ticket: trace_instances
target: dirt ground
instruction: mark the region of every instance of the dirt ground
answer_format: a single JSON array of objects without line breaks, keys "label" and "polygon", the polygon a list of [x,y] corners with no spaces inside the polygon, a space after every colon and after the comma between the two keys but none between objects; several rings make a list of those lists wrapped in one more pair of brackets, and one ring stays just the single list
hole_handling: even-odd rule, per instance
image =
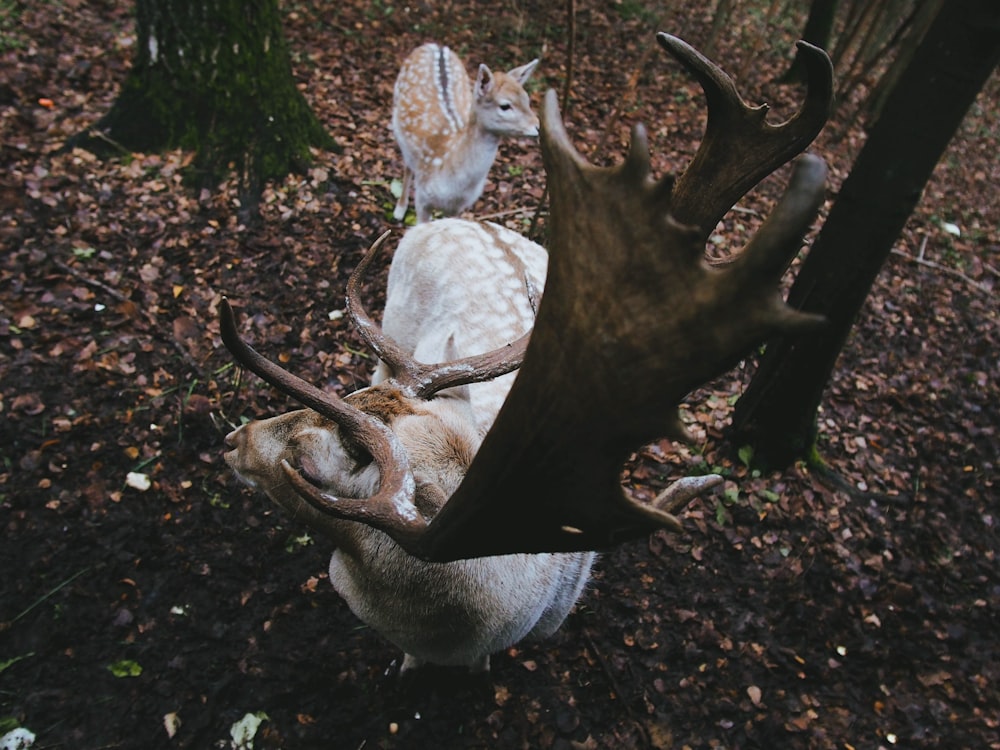
[{"label": "dirt ground", "polygon": [[[229,748],[232,726],[248,714],[262,714],[255,748],[1000,748],[1000,588],[997,496],[1000,219],[996,78],[970,113],[879,280],[837,367],[822,412],[820,450],[836,480],[799,465],[779,474],[752,475],[722,437],[732,406],[753,368],[742,367],[694,394],[682,412],[696,439],[690,446],[663,441],[642,450],[625,475],[634,492],[649,497],[676,477],[707,466],[726,475],[724,491],[695,503],[684,513],[685,535],[658,535],[605,552],[578,607],[555,637],[497,654],[489,681],[435,669],[404,683],[397,676],[400,653],[357,621],[325,581],[329,548],[234,480],[221,458],[223,435],[242,419],[273,415],[292,405],[236,367],[219,341],[216,309],[224,293],[253,317],[255,346],[322,387],[351,390],[367,381],[373,360],[341,317],[345,280],[370,242],[392,224],[390,185],[401,165],[387,125],[394,71],[408,50],[430,37],[502,68],[543,57],[533,97],[566,79],[566,24],[563,4],[508,3],[491,16],[475,4],[286,3],[286,30],[302,90],[344,153],[319,153],[313,170],[266,189],[259,224],[239,226],[232,185],[195,195],[180,183],[186,154],[143,155],[101,163],[83,151],[59,153],[62,142],[107,112],[127,69],[134,38],[130,2],[6,3],[0,71],[0,457],[0,734],[21,725],[36,734],[35,748]],[[701,3],[680,3],[666,15],[649,3],[582,3],[579,7],[568,129],[583,153],[592,155],[619,103],[627,102],[598,161],[619,159],[634,121],[648,124],[657,173],[682,169],[702,132],[705,105],[697,87],[658,51],[643,57],[658,29],[701,43],[710,28]],[[798,18],[768,28],[741,6],[712,56],[734,74],[747,100],[774,102],[777,117],[789,113],[801,92],[769,83],[787,65]],[[526,232],[545,188],[536,144],[505,144],[477,212]],[[832,165],[831,199],[863,140],[848,99],[813,148]],[[740,248],[781,188],[784,170],[727,216],[715,252]],[[367,288],[372,310],[383,301],[384,267]]]}]

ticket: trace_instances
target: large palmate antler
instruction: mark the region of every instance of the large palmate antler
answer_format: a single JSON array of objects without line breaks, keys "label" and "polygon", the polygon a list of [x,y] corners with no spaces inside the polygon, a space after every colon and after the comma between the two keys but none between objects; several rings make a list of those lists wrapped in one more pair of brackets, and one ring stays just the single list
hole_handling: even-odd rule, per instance
[{"label": "large palmate antler", "polygon": [[[652,180],[645,129],[635,127],[627,160],[616,168],[596,168],[575,151],[561,123],[554,92],[548,92],[543,107],[542,148],[551,196],[549,267],[544,294],[517,380],[461,484],[429,524],[391,489],[394,473],[384,470],[378,498],[354,501],[326,496],[289,468],[289,477],[315,510],[376,526],[417,557],[442,561],[507,553],[599,549],[678,522],[669,514],[626,497],[620,483],[621,466],[634,449],[665,434],[682,436],[676,408],[689,391],[724,371],[769,337],[810,329],[818,319],[792,311],[780,298],[778,284],[823,199],[826,167],[818,157],[807,155],[797,160],[788,189],[763,226],[738,257],[721,269],[704,262],[704,242],[724,213],[758,181],[802,151],[825,123],[831,106],[832,67],[822,50],[804,45],[810,76],[806,101],[798,115],[779,127],[764,123],[765,109],[745,106],[728,75],[676,37],[660,34],[657,41],[696,75],[709,104],[708,133],[681,179]],[[367,337],[384,360],[397,354],[380,340],[370,320],[360,315]]]},{"label": "large palmate antler", "polygon": [[[774,335],[808,330],[820,321],[789,309],[779,297],[778,284],[823,199],[826,167],[820,158],[807,154],[796,163],[788,189],[764,225],[732,264],[712,269],[703,261],[704,240],[726,210],[751,186],[806,147],[824,124],[831,106],[832,68],[824,52],[807,45],[811,75],[807,101],[797,116],[781,127],[763,124],[763,111],[746,108],[727,75],[679,39],[660,33],[658,42],[697,74],[709,100],[709,133],[681,180],[651,181],[645,131],[635,127],[629,156],[619,168],[599,169],[590,165],[572,148],[559,117],[553,91],[544,100],[542,148],[551,195],[550,262],[546,287],[525,359],[509,396],[463,482],[421,538],[417,553],[437,559],[516,551],[599,549],[670,523],[653,509],[626,498],[619,483],[622,464],[635,448],[666,433],[681,434],[675,408],[691,390],[734,365],[753,348]],[[718,185],[717,174],[728,175],[725,189]]]},{"label": "large palmate antler", "polygon": [[673,188],[670,203],[670,214],[680,223],[699,227],[705,240],[734,204],[765,177],[808,147],[822,128],[830,114],[833,94],[832,64],[824,51],[804,41],[797,42],[806,71],[807,97],[799,112],[786,122],[776,126],[766,122],[768,105],[751,107],[742,100],[731,78],[692,47],[676,37],[661,33],[657,35],[658,43],[698,79],[706,95],[709,109],[705,135],[696,154]]}]

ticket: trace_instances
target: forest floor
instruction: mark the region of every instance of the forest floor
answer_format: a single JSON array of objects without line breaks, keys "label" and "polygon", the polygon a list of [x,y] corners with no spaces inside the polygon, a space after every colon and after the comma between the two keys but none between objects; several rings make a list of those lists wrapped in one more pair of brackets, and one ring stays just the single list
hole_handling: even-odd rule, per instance
[{"label": "forest floor", "polygon": [[[235,367],[219,340],[216,311],[224,293],[253,317],[256,347],[322,387],[350,390],[366,382],[374,362],[340,312],[346,279],[369,243],[393,224],[391,185],[402,167],[387,124],[395,71],[408,50],[429,38],[444,41],[473,62],[508,68],[542,56],[532,93],[565,85],[567,43],[563,4],[509,3],[492,16],[475,3],[285,3],[286,31],[303,91],[343,153],[319,153],[313,169],[266,188],[258,223],[239,225],[232,184],[195,194],[180,182],[187,154],[144,154],[108,161],[59,147],[106,112],[123,80],[135,41],[130,2],[6,3],[0,27],[0,457],[0,734],[21,725],[36,735],[35,748],[228,748],[234,724],[259,713],[255,748],[1000,748],[1000,519],[997,484],[1000,348],[996,290],[1000,253],[997,77],[970,111],[885,268],[837,365],[820,417],[820,451],[836,481],[800,465],[778,474],[752,474],[722,437],[734,402],[753,370],[746,364],[693,395],[682,411],[696,439],[689,446],[662,441],[641,451],[624,475],[634,492],[649,497],[677,477],[709,467],[725,474],[725,487],[684,511],[684,535],[658,535],[605,552],[577,609],[553,638],[497,654],[488,684],[445,671],[425,675],[419,691],[398,682],[399,652],[357,621],[325,580],[329,548],[236,481],[221,459],[224,434],[236,423],[289,409],[288,401]],[[686,2],[658,21],[641,2],[579,3],[568,130],[582,153],[592,156],[619,102],[627,104],[597,162],[620,159],[633,122],[647,123],[657,175],[682,169],[702,134],[705,104],[698,87],[658,50],[645,57],[658,29],[702,44],[710,26],[700,3]],[[777,119],[790,113],[802,91],[770,83],[787,65],[799,18],[766,30],[749,14],[720,37],[712,57],[733,73],[746,100],[774,102]],[[505,144],[477,211],[525,232],[544,194],[537,143]],[[831,200],[863,141],[849,96],[813,148],[831,164]],[[783,168],[727,215],[714,251],[735,252],[766,213],[788,174]],[[383,302],[384,267],[368,286],[370,310]]]}]

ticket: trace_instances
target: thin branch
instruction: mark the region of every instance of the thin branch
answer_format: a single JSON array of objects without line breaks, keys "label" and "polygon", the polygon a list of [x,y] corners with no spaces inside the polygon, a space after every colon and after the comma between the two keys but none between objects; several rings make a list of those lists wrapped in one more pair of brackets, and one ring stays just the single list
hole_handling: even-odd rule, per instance
[{"label": "thin branch", "polygon": [[53,263],[57,268],[86,285],[103,292],[119,302],[126,302],[128,298],[118,290],[86,275],[74,268],[57,259],[53,259]]},{"label": "thin branch", "polygon": [[477,221],[490,221],[507,218],[513,216],[526,216],[530,214],[536,213],[538,209],[531,209],[527,207],[521,207],[488,214],[480,215],[475,217]]},{"label": "thin branch", "polygon": [[570,101],[570,96],[572,88],[575,62],[576,30],[576,7],[575,0],[567,0],[567,13],[568,29],[566,72],[561,105],[562,111],[565,113],[569,111]]},{"label": "thin branch", "polygon": [[922,256],[913,256],[903,251],[893,248],[891,253],[917,264],[940,271],[960,279],[976,290],[989,296],[994,296],[993,289],[979,282],[958,270],[948,266],[932,261],[924,259]]}]

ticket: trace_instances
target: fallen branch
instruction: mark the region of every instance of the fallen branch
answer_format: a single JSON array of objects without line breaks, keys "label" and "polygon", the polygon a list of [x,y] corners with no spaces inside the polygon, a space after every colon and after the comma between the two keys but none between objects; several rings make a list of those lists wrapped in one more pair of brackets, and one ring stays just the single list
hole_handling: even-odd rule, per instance
[{"label": "fallen branch", "polygon": [[494,221],[499,219],[503,219],[514,216],[526,216],[534,214],[539,210],[525,207],[521,207],[478,216],[475,217],[477,221]]},{"label": "fallen branch", "polygon": [[913,256],[906,252],[894,248],[891,252],[895,255],[899,256],[914,263],[946,273],[960,279],[978,291],[990,296],[994,295],[993,289],[979,282],[958,270],[948,266],[926,259],[921,256]]}]

